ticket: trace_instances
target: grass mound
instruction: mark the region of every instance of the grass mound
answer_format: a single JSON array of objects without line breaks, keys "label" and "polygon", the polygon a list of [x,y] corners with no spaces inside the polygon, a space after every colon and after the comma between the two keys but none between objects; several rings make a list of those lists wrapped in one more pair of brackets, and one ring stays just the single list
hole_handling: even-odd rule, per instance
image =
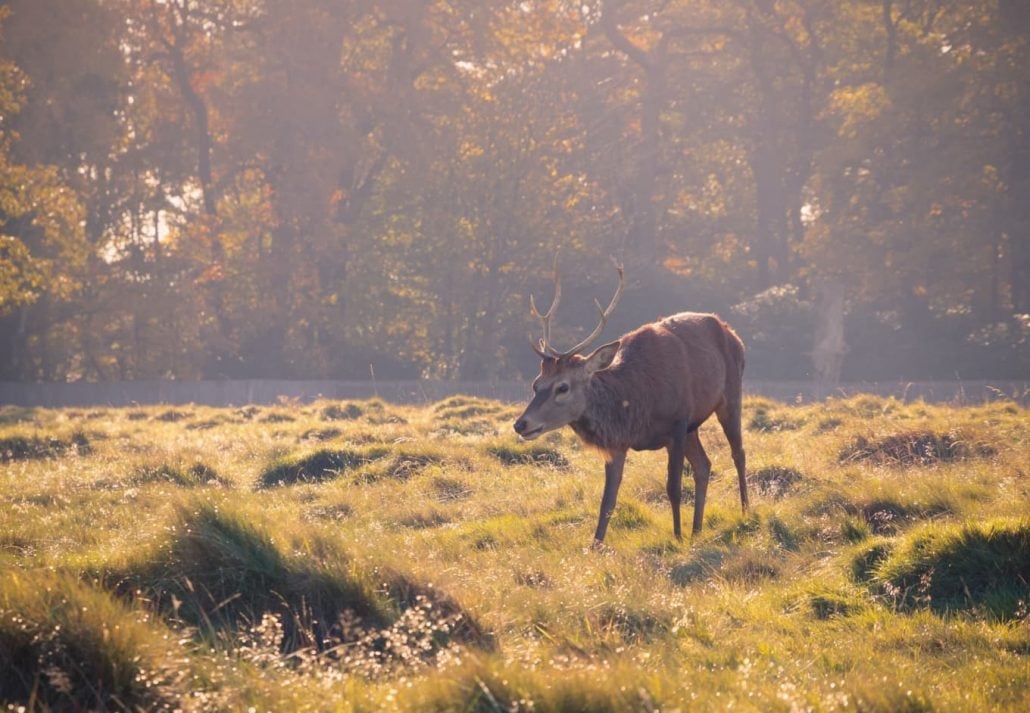
[{"label": "grass mound", "polygon": [[875,576],[877,570],[890,555],[894,548],[893,542],[884,539],[880,539],[865,547],[851,559],[851,574],[856,581],[870,583]]},{"label": "grass mound", "polygon": [[652,524],[652,518],[648,510],[628,497],[623,497],[622,501],[617,504],[609,522],[609,527],[613,530],[625,530],[632,531],[644,529]]},{"label": "grass mound", "polygon": [[383,580],[383,590],[403,618],[405,612],[423,610],[447,624],[432,634],[437,645],[443,644],[450,639],[488,651],[496,651],[496,641],[493,635],[484,629],[472,615],[461,606],[459,602],[442,590],[397,572],[382,571],[378,573]]},{"label": "grass mound", "polygon": [[872,440],[861,435],[840,451],[838,459],[841,463],[861,461],[890,465],[927,465],[939,462],[948,462],[976,456],[985,457],[993,455],[995,450],[985,445],[974,446],[952,433],[937,433],[926,430],[911,430]]},{"label": "grass mound", "polygon": [[934,518],[949,513],[951,506],[947,500],[935,498],[917,502],[884,495],[879,495],[855,502],[845,502],[839,506],[848,517],[841,521],[841,533],[847,540],[855,542],[859,541],[869,534],[880,535],[896,535],[903,529],[919,520]]},{"label": "grass mound", "polygon": [[[305,554],[290,554],[281,549],[262,528],[255,527],[243,513],[225,512],[205,503],[192,510],[182,509],[170,540],[160,550],[128,566],[125,571],[107,573],[121,592],[140,592],[164,615],[226,640],[271,617],[279,621],[278,649],[287,652],[303,649],[328,650],[359,644],[372,647],[365,653],[383,665],[413,654],[398,648],[420,630],[419,650],[426,655],[453,641],[483,645],[491,641],[474,619],[445,593],[388,569],[364,573],[343,553],[326,541],[309,542],[300,547]],[[395,648],[385,655],[388,643]]]},{"label": "grass mound", "polygon": [[481,713],[501,711],[543,711],[549,713],[614,713],[626,711],[642,711],[675,710],[677,701],[668,700],[668,682],[661,676],[642,673],[639,667],[620,663],[607,666],[602,676],[595,670],[588,671],[554,667],[547,670],[523,668],[519,666],[493,667],[478,661],[464,665],[446,677],[441,677],[429,683],[400,690],[397,702],[398,710],[431,712],[462,711]]},{"label": "grass mound", "polygon": [[435,509],[431,509],[424,511],[416,512],[401,518],[397,521],[398,525],[405,528],[417,530],[428,529],[442,526],[451,522],[449,517]]},{"label": "grass mound", "polygon": [[297,440],[301,442],[306,441],[322,442],[334,439],[342,435],[342,430],[335,428],[325,428],[323,429],[308,429],[298,436]]},{"label": "grass mound", "polygon": [[47,437],[45,438],[33,435],[13,435],[0,438],[0,463],[13,461],[58,458],[69,454],[84,455],[91,453],[91,446],[88,438],[81,432],[76,432],[67,438]]},{"label": "grass mound", "polygon": [[218,419],[207,419],[205,420],[197,421],[189,423],[183,427],[187,430],[209,430],[223,425],[226,421]]},{"label": "grass mound", "polygon": [[781,498],[794,488],[796,484],[804,479],[801,472],[793,468],[778,466],[769,466],[753,472],[749,475],[749,480],[756,485],[759,494],[776,499]]},{"label": "grass mound", "polygon": [[495,421],[478,418],[465,420],[457,419],[442,420],[437,423],[437,427],[432,434],[434,437],[443,438],[451,436],[485,436],[496,435],[499,431]]},{"label": "grass mound", "polygon": [[166,422],[177,422],[193,416],[192,412],[170,409],[155,416],[155,420]]},{"label": "grass mound", "polygon": [[146,464],[139,467],[130,478],[130,482],[134,485],[143,485],[153,483],[165,483],[187,488],[197,487],[211,484],[228,485],[228,481],[220,477],[214,469],[202,462],[196,461],[190,464],[179,462],[169,462]]},{"label": "grass mound", "polygon": [[452,457],[440,450],[409,444],[400,447],[391,457],[380,459],[373,465],[363,469],[358,477],[361,483],[372,483],[387,479],[405,481],[433,467],[451,467],[467,471],[471,466],[466,460]]},{"label": "grass mound", "polygon": [[293,422],[297,419],[289,414],[278,411],[271,411],[258,418],[258,422],[263,423],[286,423]]},{"label": "grass mound", "polygon": [[447,410],[491,403],[487,400],[472,396],[456,395],[445,398],[434,404],[432,408],[434,412],[439,413]]},{"label": "grass mound", "polygon": [[623,642],[628,643],[649,642],[670,630],[673,623],[670,619],[641,608],[622,605],[606,604],[589,613],[584,623],[590,629],[594,629],[609,635],[615,635]]},{"label": "grass mound", "polygon": [[547,445],[531,443],[503,443],[489,446],[486,451],[506,466],[525,465],[546,465],[560,469],[568,468],[570,464],[566,456],[556,449]]},{"label": "grass mound", "polygon": [[305,519],[312,520],[341,521],[354,515],[354,509],[349,505],[345,503],[337,503],[333,504],[317,505],[308,508],[305,513]]},{"label": "grass mound", "polygon": [[848,617],[863,609],[862,605],[849,598],[834,592],[827,591],[818,593],[812,593],[808,598],[808,606],[813,616],[819,620],[825,620]]},{"label": "grass mound", "polygon": [[254,405],[249,405],[237,409],[234,413],[235,416],[246,421],[255,419],[262,411],[261,407]]},{"label": "grass mound", "polygon": [[719,572],[720,576],[727,581],[754,584],[766,579],[773,579],[778,577],[780,573],[779,565],[769,557],[766,553],[750,549],[743,549],[738,553],[724,562]]},{"label": "grass mound", "polygon": [[506,410],[500,403],[483,399],[455,396],[434,404],[433,411],[438,418],[444,420],[467,420],[480,417],[488,417],[497,416]]},{"label": "grass mound", "polygon": [[450,501],[466,499],[473,494],[473,489],[466,483],[460,480],[446,477],[436,477],[431,481],[430,486],[437,499],[444,501]]},{"label": "grass mound", "polygon": [[340,450],[322,449],[302,456],[279,459],[271,464],[260,476],[259,483],[261,487],[270,487],[308,482],[321,482],[339,477],[346,471],[357,468],[387,456],[391,452],[384,447],[365,449],[346,449]]},{"label": "grass mound", "polygon": [[68,576],[14,570],[0,578],[0,690],[0,701],[32,710],[168,710],[179,696],[174,690],[174,682],[182,676],[173,668],[181,667],[183,655],[172,650],[166,630],[145,622],[143,614],[106,593]]},{"label": "grass mound", "polygon": [[380,399],[374,398],[357,403],[351,402],[344,405],[336,404],[330,404],[322,409],[322,420],[354,420],[362,417],[369,425],[406,424],[408,420],[400,415],[397,409],[390,407]]},{"label": "grass mound", "polygon": [[901,609],[927,607],[939,613],[961,610],[977,610],[1005,620],[1015,617],[1030,601],[1030,520],[931,527],[913,535],[894,550],[876,567],[874,579]]},{"label": "grass mound", "polygon": [[352,403],[346,403],[344,404],[331,404],[323,408],[320,413],[320,419],[324,421],[335,421],[354,420],[359,418],[364,415],[365,411],[358,404]]},{"label": "grass mound", "polygon": [[791,431],[800,429],[804,424],[804,419],[792,417],[774,407],[762,403],[754,406],[751,416],[748,422],[748,428],[755,431],[765,432],[778,431]]},{"label": "grass mound", "polygon": [[881,535],[887,535],[896,533],[906,521],[912,518],[913,514],[910,508],[892,499],[881,498],[873,500],[862,506],[861,515],[874,534]]},{"label": "grass mound", "polygon": [[0,425],[30,422],[36,419],[37,413],[35,408],[9,405],[0,405]]},{"label": "grass mound", "polygon": [[344,610],[373,624],[384,624],[388,616],[367,586],[353,580],[328,563],[291,558],[282,553],[266,533],[253,526],[241,515],[219,511],[215,506],[204,504],[193,510],[181,509],[170,540],[159,552],[129,565],[126,572],[109,574],[121,591],[143,591],[160,611],[204,631],[232,630],[260,620],[266,612],[282,616],[285,628],[281,645],[285,651],[323,643]]}]

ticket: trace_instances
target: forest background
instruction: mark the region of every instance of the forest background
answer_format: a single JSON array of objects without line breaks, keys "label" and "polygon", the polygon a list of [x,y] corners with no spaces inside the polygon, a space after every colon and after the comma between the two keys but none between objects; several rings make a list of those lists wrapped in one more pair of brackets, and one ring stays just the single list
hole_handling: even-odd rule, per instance
[{"label": "forest background", "polygon": [[444,0],[8,0],[0,6],[0,380],[23,381],[262,378],[431,378],[469,380],[523,377],[536,371],[527,295],[550,301],[552,256],[560,250],[564,295],[556,332],[570,344],[595,325],[593,299],[606,300],[615,282],[608,256],[625,264],[628,286],[608,335],[681,309],[720,312],[749,344],[749,375],[764,378],[876,379],[1027,378],[1030,356],[1030,6],[1022,0],[675,0],[600,2]]}]

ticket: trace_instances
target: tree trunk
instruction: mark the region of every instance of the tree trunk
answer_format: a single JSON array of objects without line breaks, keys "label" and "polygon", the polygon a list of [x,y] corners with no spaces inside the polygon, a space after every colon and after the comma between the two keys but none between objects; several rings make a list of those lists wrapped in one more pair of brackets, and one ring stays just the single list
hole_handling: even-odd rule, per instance
[{"label": "tree trunk", "polygon": [[839,383],[844,358],[847,350],[844,329],[844,288],[838,280],[825,279],[816,286],[816,303],[817,321],[811,358],[814,366],[817,397],[821,398],[832,392]]},{"label": "tree trunk", "polygon": [[657,268],[662,259],[655,212],[654,199],[660,167],[660,115],[666,99],[666,82],[668,37],[663,35],[653,50],[645,51],[629,40],[619,29],[613,12],[606,6],[600,21],[604,31],[613,46],[641,68],[644,74],[641,101],[641,139],[632,181],[631,198],[632,213],[629,217],[628,240],[631,249],[638,254],[646,265]]}]

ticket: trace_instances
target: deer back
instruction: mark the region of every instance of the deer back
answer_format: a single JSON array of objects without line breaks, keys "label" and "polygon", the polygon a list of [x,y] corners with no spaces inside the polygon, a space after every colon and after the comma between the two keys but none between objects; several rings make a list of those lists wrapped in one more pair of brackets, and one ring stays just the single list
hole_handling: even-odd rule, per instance
[{"label": "deer back", "polygon": [[641,327],[620,338],[621,347],[614,363],[608,369],[595,373],[589,386],[587,411],[572,426],[583,439],[605,451],[633,448],[640,450],[664,447],[677,423],[685,422],[695,428],[708,418],[723,400],[727,385],[734,377],[738,383],[743,366],[743,348],[735,334],[717,317],[705,314],[681,313]]}]

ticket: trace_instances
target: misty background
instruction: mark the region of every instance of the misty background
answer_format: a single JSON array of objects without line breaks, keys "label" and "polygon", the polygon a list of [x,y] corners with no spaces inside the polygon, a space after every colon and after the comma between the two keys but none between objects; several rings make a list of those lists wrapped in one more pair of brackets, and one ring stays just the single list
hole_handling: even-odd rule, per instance
[{"label": "misty background", "polygon": [[468,381],[524,379],[538,370],[526,337],[539,327],[529,314],[529,294],[545,307],[551,300],[551,259],[560,250],[563,296],[553,335],[558,346],[575,343],[597,323],[592,299],[606,303],[617,281],[608,256],[626,265],[627,290],[604,335],[609,338],[666,314],[686,310],[718,312],[747,343],[749,379],[812,379],[829,387],[841,381],[904,379],[1026,379],[1030,374],[1030,7],[1024,0],[680,0],[608,2],[437,0],[7,0],[0,7],[0,381],[423,378]]}]

